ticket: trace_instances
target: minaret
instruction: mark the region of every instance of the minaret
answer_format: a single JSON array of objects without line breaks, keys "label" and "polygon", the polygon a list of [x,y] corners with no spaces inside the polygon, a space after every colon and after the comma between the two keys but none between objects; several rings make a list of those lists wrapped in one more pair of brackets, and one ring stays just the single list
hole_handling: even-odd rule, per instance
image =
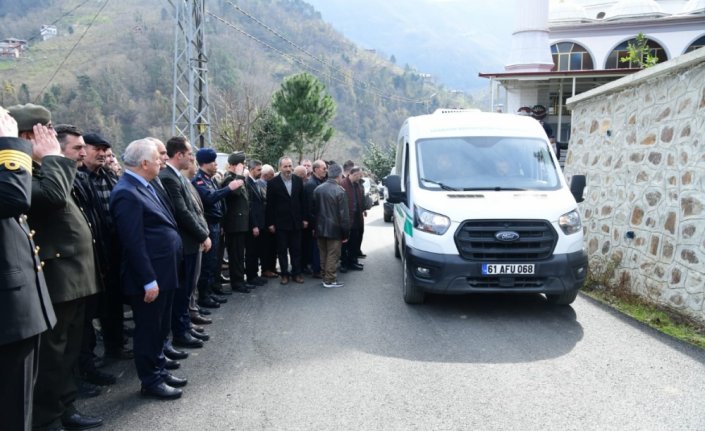
[{"label": "minaret", "polygon": [[550,49],[548,25],[549,9],[549,0],[515,0],[516,14],[516,25],[512,37],[512,47],[508,62],[505,66],[506,72],[546,72],[551,70],[554,66]]}]

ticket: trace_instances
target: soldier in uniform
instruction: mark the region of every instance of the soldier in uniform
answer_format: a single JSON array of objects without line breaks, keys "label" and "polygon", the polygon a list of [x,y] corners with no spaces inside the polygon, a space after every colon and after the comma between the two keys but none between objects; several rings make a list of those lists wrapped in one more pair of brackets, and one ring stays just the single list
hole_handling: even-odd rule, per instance
[{"label": "soldier in uniform", "polygon": [[212,148],[201,148],[196,155],[199,169],[192,182],[198,192],[204,207],[204,213],[209,229],[209,235],[212,243],[211,249],[203,254],[202,266],[198,284],[199,299],[197,305],[207,308],[219,308],[220,304],[227,301],[223,298],[213,295],[212,288],[220,272],[218,254],[220,238],[221,223],[225,210],[223,201],[230,192],[243,186],[243,181],[233,181],[223,188],[219,188],[212,178],[217,172],[217,154]]},{"label": "soldier in uniform", "polygon": [[[81,348],[86,299],[98,292],[97,288],[92,236],[87,219],[76,204],[71,193],[77,167],[77,161],[58,155],[45,155],[33,151],[32,203],[28,216],[29,226],[36,231],[35,241],[40,248],[39,255],[46,264],[43,270],[57,320],[55,327],[42,334],[33,410],[34,429],[56,429],[62,426],[73,429],[86,429],[102,425],[102,419],[82,414],[74,406],[77,390],[73,374]],[[9,112],[17,122],[20,136],[27,139],[53,139],[58,144],[53,129],[36,127],[37,123],[51,126],[51,115],[47,109],[37,105],[27,104],[10,107]]]},{"label": "soldier in uniform", "polygon": [[[46,286],[38,254],[32,239],[34,232],[30,231],[24,215],[30,208],[32,166],[31,161],[32,143],[18,138],[16,121],[0,106],[0,239],[0,328],[0,404],[3,408],[3,429],[29,431],[32,427],[32,411],[34,383],[37,371],[40,334],[51,328],[57,322]],[[43,140],[34,142],[34,152],[41,156],[60,153],[58,143]]]},{"label": "soldier in uniform", "polygon": [[[257,286],[245,281],[245,248],[249,226],[249,194],[247,188],[240,186],[233,192],[228,194],[226,198],[226,210],[223,225],[229,262],[231,290],[243,293],[248,293]],[[246,179],[243,175],[244,169],[245,155],[241,150],[231,154],[228,158],[228,172],[224,179],[223,186],[227,186],[233,182],[245,184]]]}]

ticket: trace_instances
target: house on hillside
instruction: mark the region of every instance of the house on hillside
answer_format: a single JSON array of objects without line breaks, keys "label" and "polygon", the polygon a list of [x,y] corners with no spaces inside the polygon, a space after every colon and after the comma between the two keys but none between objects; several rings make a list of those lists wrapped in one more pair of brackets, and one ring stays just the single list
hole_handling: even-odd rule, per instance
[{"label": "house on hillside", "polygon": [[50,25],[43,25],[40,29],[40,34],[42,38],[43,41],[56,37],[58,33],[56,26]]},{"label": "house on hillside", "polygon": [[0,41],[0,58],[9,59],[15,59],[21,57],[21,52],[25,50],[27,46],[27,41],[19,39],[11,38]]},{"label": "house on hillside", "polygon": [[[491,82],[492,102],[491,111],[500,103],[506,107],[506,112],[517,112],[521,107],[545,106],[548,114],[545,120],[553,130],[558,143],[568,143],[571,132],[571,116],[565,105],[568,98],[638,71],[635,65],[619,61],[627,54],[627,46],[640,32],[646,36],[651,53],[663,62],[705,46],[705,0],[517,0],[517,9],[528,12],[520,14],[513,37],[512,48],[504,71],[478,74]],[[504,88],[504,96],[500,98],[500,88]]]}]

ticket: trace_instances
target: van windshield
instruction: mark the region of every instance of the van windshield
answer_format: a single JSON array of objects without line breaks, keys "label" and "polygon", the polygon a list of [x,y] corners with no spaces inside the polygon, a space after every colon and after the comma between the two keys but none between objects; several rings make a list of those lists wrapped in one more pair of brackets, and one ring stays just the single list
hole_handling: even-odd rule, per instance
[{"label": "van windshield", "polygon": [[456,190],[460,191],[483,190],[555,190],[560,188],[559,174],[551,156],[546,142],[540,139],[512,137],[455,137],[445,138],[424,139],[416,141],[419,185],[423,188],[433,190]]}]

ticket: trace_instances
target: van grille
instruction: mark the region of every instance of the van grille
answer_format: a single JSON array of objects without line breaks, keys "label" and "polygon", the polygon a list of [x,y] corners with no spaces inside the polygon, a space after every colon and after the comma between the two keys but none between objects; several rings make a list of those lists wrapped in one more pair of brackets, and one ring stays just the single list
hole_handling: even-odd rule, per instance
[{"label": "van grille", "polygon": [[[537,220],[474,220],[463,222],[456,232],[455,240],[460,256],[469,260],[480,260],[484,262],[495,261],[515,261],[545,259],[551,256],[557,241],[557,235],[554,229],[547,221]],[[495,234],[503,231],[515,232],[519,234],[519,239],[511,242],[503,242],[495,238]]]}]

